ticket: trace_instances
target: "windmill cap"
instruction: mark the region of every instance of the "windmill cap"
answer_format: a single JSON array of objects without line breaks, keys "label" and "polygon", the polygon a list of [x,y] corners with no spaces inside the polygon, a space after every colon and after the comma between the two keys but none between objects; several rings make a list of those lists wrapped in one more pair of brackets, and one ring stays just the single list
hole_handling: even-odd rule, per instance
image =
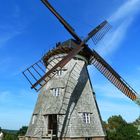
[{"label": "windmill cap", "polygon": [[[48,60],[53,56],[60,54],[67,54],[71,51],[73,51],[71,50],[79,45],[75,40],[71,39],[68,40],[62,43],[59,42],[57,43],[56,44],[55,48],[54,48],[46,53],[43,57],[42,59],[45,64],[47,65],[48,64]],[[84,52],[84,48],[78,55],[80,55],[84,57],[89,63],[90,57],[86,52],[85,50]]]}]

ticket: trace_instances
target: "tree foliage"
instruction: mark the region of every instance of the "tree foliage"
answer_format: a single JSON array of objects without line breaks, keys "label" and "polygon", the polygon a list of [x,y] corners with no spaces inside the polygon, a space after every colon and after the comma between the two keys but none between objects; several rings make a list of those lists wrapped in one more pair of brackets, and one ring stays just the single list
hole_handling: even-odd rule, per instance
[{"label": "tree foliage", "polygon": [[4,137],[3,140],[18,140],[18,138],[16,134],[4,133]]},{"label": "tree foliage", "polygon": [[25,135],[28,128],[27,126],[22,126],[22,128],[20,128],[17,134],[17,135],[22,136],[24,136]]},{"label": "tree foliage", "polygon": [[24,136],[26,132],[28,127],[26,126],[22,126],[22,128],[21,128],[16,132],[17,131],[7,130],[2,130],[4,134],[3,140],[18,140],[18,136],[21,135],[19,136]]},{"label": "tree foliage", "polygon": [[108,121],[105,126],[106,127],[107,137],[108,140],[140,140],[140,135],[139,135],[140,133],[137,128],[137,126],[136,128],[133,124],[129,124],[120,116],[113,116],[109,118]]}]

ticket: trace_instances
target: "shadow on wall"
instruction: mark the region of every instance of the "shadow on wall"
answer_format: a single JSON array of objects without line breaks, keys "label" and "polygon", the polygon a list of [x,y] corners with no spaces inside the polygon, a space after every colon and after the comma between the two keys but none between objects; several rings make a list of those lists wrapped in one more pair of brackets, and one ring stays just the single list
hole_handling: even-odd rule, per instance
[{"label": "shadow on wall", "polygon": [[[81,74],[84,74],[86,70],[87,73],[86,68],[86,67],[85,64],[80,73],[80,78],[79,76],[78,81],[70,97],[70,98],[66,112],[66,113],[63,123],[60,135],[60,138],[61,140],[64,134],[65,128],[66,130],[65,135],[67,132],[68,126],[67,128],[65,127],[69,125],[69,123],[70,119],[67,118],[70,118],[76,106],[79,99],[86,84],[88,80],[88,76],[86,76],[86,77]],[[71,106],[74,105],[73,107]]]}]

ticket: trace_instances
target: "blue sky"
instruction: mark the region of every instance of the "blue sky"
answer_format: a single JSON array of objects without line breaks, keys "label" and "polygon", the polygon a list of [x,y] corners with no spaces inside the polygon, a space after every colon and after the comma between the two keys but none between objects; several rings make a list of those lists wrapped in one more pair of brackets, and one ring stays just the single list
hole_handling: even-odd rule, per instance
[{"label": "blue sky", "polygon": [[[39,0],[26,0],[22,1],[16,0],[8,0],[10,1],[1,0],[0,9],[0,127],[8,129],[18,129],[23,125],[28,125],[38,94],[35,91],[31,90],[28,83],[21,73],[28,66],[40,59],[45,52],[53,47],[56,42],[65,40],[71,38],[71,37],[58,21],[52,15]],[[113,27],[112,29],[100,43],[96,46],[91,42],[89,42],[90,47],[98,51],[114,68],[136,91],[140,91],[140,54],[139,56],[140,48],[140,0],[113,0],[109,1],[99,0],[58,0],[60,1],[50,0],[53,5],[71,25],[75,28],[77,33],[81,36],[85,36],[90,30],[105,19],[109,21]],[[111,84],[94,68],[90,66],[89,71],[94,89],[97,99],[103,120],[107,120],[108,117],[112,115],[121,115],[129,122],[133,121],[140,115],[140,111],[138,106],[126,97]]]}]

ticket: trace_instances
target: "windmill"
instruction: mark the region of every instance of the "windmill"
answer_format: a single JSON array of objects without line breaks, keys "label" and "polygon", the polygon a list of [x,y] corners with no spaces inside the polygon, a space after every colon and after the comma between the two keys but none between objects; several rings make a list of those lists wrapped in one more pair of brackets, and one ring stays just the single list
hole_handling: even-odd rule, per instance
[{"label": "windmill", "polygon": [[67,22],[50,4],[47,0],[41,0],[43,3],[52,13],[60,22],[68,32],[72,35],[73,39],[68,40],[62,43],[57,43],[55,48],[46,53],[40,60],[29,67],[23,73],[31,85],[31,88],[36,90],[40,92],[31,120],[30,124],[25,137],[27,140],[30,139],[36,140],[43,139],[70,139],[105,140],[105,133],[103,129],[100,115],[95,96],[90,80],[87,69],[87,65],[92,65],[96,68],[114,85],[124,94],[133,101],[140,105],[139,95],[136,92],[96,51],[90,49],[87,43],[91,38],[96,45],[108,31],[111,27],[107,21],[103,22],[91,31],[83,40],[79,37],[71,26]]}]

